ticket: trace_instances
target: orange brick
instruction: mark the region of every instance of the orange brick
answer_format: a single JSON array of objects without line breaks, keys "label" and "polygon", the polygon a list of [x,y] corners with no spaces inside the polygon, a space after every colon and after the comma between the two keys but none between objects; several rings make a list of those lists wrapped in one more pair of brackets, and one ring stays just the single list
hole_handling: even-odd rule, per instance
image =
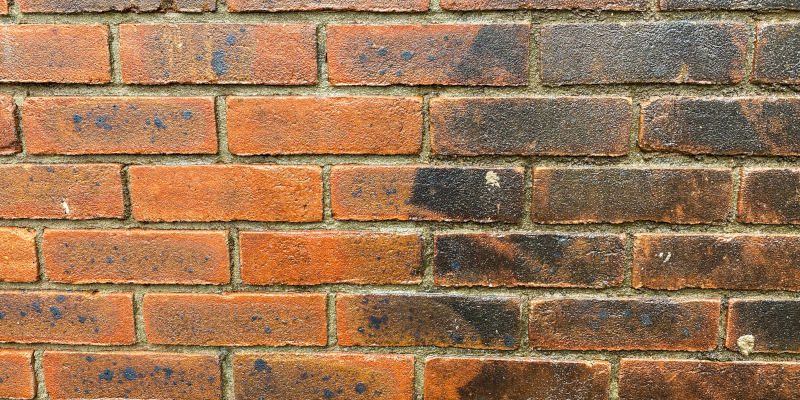
[{"label": "orange brick", "polygon": [[16,107],[13,100],[10,96],[0,95],[0,155],[13,154],[19,152],[21,148],[16,131],[16,119],[15,115]]},{"label": "orange brick", "polygon": [[25,128],[26,149],[29,154],[212,154],[217,152],[217,142],[214,103],[214,98],[158,97],[36,97],[26,99],[23,108],[22,123]]},{"label": "orange brick", "polygon": [[7,399],[32,399],[35,395],[35,381],[33,367],[33,352],[30,350],[0,350],[0,397]]},{"label": "orange brick", "polygon": [[592,10],[637,11],[642,11],[647,9],[647,0],[443,0],[439,3],[444,10],[458,10],[462,11],[477,10],[523,10],[527,9],[538,10],[565,10],[569,9]]},{"label": "orange brick", "polygon": [[36,247],[35,240],[36,232],[30,229],[20,228],[0,228],[0,281],[9,282],[33,282],[38,280],[38,269]]},{"label": "orange brick", "polygon": [[1,291],[0,296],[0,312],[3,316],[0,320],[0,342],[29,343],[96,344],[101,345],[134,343],[133,299],[130,293],[61,292],[56,291]]},{"label": "orange brick", "polygon": [[7,15],[8,13],[8,1],[6,0],[0,0],[0,15]]},{"label": "orange brick", "polygon": [[424,11],[428,10],[430,0],[315,0],[227,0],[228,11],[235,12],[262,11],[274,12],[281,11],[335,10],[365,11],[380,12],[403,12]]},{"label": "orange brick", "polygon": [[322,185],[321,168],[316,166],[258,165],[188,165],[184,166],[131,166],[129,172],[133,214],[136,219],[147,221],[229,221],[236,220],[259,221],[284,221],[297,222],[318,221],[322,220]]},{"label": "orange brick", "polygon": [[169,1],[155,0],[72,0],[68,1],[54,0],[18,0],[22,13],[79,13],[116,11],[123,12],[127,11],[140,12],[168,11],[197,12],[212,11],[216,9],[216,3],[212,0],[173,0]]},{"label": "orange brick", "polygon": [[100,218],[122,218],[124,209],[122,193],[121,166],[114,164],[10,164],[0,166],[0,219],[67,219],[76,220]]},{"label": "orange brick", "polygon": [[136,84],[197,83],[294,85],[315,84],[317,80],[315,26],[309,25],[210,24],[121,24],[120,29],[120,54],[123,82]]},{"label": "orange brick", "polygon": [[230,282],[229,260],[226,231],[219,231],[73,230],[46,230],[43,237],[43,253],[47,275],[49,281],[72,283],[128,283],[151,284],[221,284]]},{"label": "orange brick", "polygon": [[3,55],[0,59],[0,82],[42,82],[65,83],[105,83],[110,81],[110,60],[108,40],[109,32],[108,25],[26,25],[0,25],[0,44],[3,49]]},{"label": "orange brick", "polygon": [[328,283],[381,284],[408,284],[421,282],[423,269],[422,256],[422,237],[418,234],[402,234],[367,232],[295,231],[291,232],[240,232],[241,262],[241,273],[244,283],[260,285],[286,284],[291,285],[311,285]]},{"label": "orange brick", "polygon": [[267,154],[414,154],[420,151],[422,136],[422,99],[418,97],[232,97],[227,100],[228,111],[227,116],[229,146],[232,153],[242,155]]},{"label": "orange brick", "polygon": [[192,345],[252,346],[256,345],[275,346],[292,345],[321,346],[327,343],[326,295],[321,293],[265,294],[246,293],[224,294],[187,294],[151,293],[144,296],[144,323],[146,335],[150,343]]}]

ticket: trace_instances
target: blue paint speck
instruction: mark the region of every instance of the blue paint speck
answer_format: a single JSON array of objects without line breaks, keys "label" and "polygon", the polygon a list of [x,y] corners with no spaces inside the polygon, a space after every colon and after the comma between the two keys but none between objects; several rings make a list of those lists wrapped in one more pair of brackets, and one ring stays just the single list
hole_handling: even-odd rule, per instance
[{"label": "blue paint speck", "polygon": [[405,51],[401,53],[401,56],[403,60],[408,61],[412,59],[413,57],[413,52],[409,51]]},{"label": "blue paint speck", "polygon": [[212,53],[212,57],[211,64],[213,70],[215,74],[219,76],[224,75],[228,71],[229,67],[225,61],[225,52],[218,50]]},{"label": "blue paint speck", "polygon": [[367,389],[366,385],[362,383],[358,383],[355,385],[355,389],[356,393],[361,394],[365,393]]},{"label": "blue paint speck", "polygon": [[73,122],[77,124],[82,123],[83,119],[83,117],[77,114],[74,114],[72,118]]},{"label": "blue paint speck", "polygon": [[96,359],[92,356],[86,356],[85,358],[87,362],[94,362],[95,360]]},{"label": "blue paint speck", "polygon": [[36,301],[32,302],[32,309],[37,313],[42,313],[42,310],[40,302]]},{"label": "blue paint speck", "polygon": [[640,317],[640,321],[643,326],[651,326],[653,325],[653,321],[652,320],[648,314],[642,314]]},{"label": "blue paint speck", "polygon": [[369,316],[368,319],[369,324],[370,328],[375,329],[380,329],[381,325],[387,322],[388,322],[388,317],[384,315],[384,316],[379,317],[373,316]]},{"label": "blue paint speck", "polygon": [[368,56],[364,54],[360,54],[362,55],[359,55],[359,60],[361,63],[365,63],[368,62]]},{"label": "blue paint speck", "polygon": [[170,368],[163,368],[164,373],[166,378],[170,378],[172,375],[173,374],[173,370]]},{"label": "blue paint speck", "polygon": [[323,394],[324,398],[329,399],[334,397],[335,395],[336,394],[332,391],[328,389],[323,390]]},{"label": "blue paint speck", "polygon": [[193,116],[193,115],[192,111],[187,110],[182,112],[182,116],[184,120],[190,120]]},{"label": "blue paint speck", "polygon": [[259,372],[265,372],[270,373],[271,369],[264,360],[259,358],[255,361],[254,366],[255,370]]},{"label": "blue paint speck", "polygon": [[105,371],[98,376],[100,380],[108,381],[112,381],[114,376],[113,371],[109,370],[111,369],[106,369]]},{"label": "blue paint speck", "polygon": [[4,312],[0,312],[0,320],[4,319],[5,318],[5,314]]},{"label": "blue paint speck", "polygon": [[264,331],[266,334],[270,334],[272,333],[272,329],[268,326],[267,325],[264,329]]},{"label": "blue paint speck", "polygon": [[66,297],[63,295],[60,295],[56,296],[56,301],[59,303],[64,303],[66,301]]},{"label": "blue paint speck", "polygon": [[86,322],[87,318],[84,316],[78,316],[78,322],[82,324]]},{"label": "blue paint speck", "polygon": [[62,318],[63,316],[62,312],[58,307],[52,306],[49,309],[54,319],[58,320]]},{"label": "blue paint speck", "polygon": [[136,379],[137,378],[137,374],[135,370],[133,368],[129,367],[123,371],[123,375],[126,379],[131,381]]},{"label": "blue paint speck", "polygon": [[95,124],[97,127],[102,129],[108,131],[112,130],[114,128],[107,122],[107,118],[103,116],[95,118]]},{"label": "blue paint speck", "polygon": [[106,258],[106,262],[107,264],[111,264],[115,261],[114,260],[113,256],[107,256]]},{"label": "blue paint speck", "polygon": [[164,129],[167,127],[164,122],[160,118],[156,117],[154,120],[154,125],[159,129]]},{"label": "blue paint speck", "polygon": [[237,40],[235,36],[231,34],[229,34],[226,39],[226,43],[231,46],[233,46],[236,42]]},{"label": "blue paint speck", "polygon": [[388,49],[384,47],[382,47],[377,50],[377,54],[382,57],[388,55]]}]

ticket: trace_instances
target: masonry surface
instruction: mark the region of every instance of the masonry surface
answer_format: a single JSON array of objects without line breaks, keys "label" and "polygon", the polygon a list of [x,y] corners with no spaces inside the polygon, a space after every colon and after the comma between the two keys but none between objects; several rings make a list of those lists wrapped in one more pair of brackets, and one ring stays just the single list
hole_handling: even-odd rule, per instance
[{"label": "masonry surface", "polygon": [[505,400],[797,400],[800,396],[800,1],[789,0],[0,0],[0,399],[136,399],[267,400],[272,399]]}]

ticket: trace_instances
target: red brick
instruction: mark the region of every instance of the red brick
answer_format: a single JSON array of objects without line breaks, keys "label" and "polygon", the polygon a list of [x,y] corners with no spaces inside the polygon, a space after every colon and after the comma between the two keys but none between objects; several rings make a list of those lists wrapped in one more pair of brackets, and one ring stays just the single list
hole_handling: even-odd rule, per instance
[{"label": "red brick", "polygon": [[800,276],[797,272],[800,267],[800,236],[788,235],[740,235],[687,234],[683,235],[667,234],[643,234],[637,235],[634,247],[632,285],[637,288],[677,290],[687,288],[702,288],[748,290],[783,290],[800,291]]},{"label": "red brick", "polygon": [[122,218],[124,209],[122,193],[121,166],[114,164],[10,164],[0,166],[0,218],[9,219],[66,219],[77,220],[101,218]]},{"label": "red brick", "polygon": [[214,99],[210,97],[199,98],[165,97],[36,97],[26,99],[23,108],[22,124],[25,128],[26,149],[29,154],[212,154],[217,153],[217,142],[214,103]]},{"label": "red brick", "polygon": [[255,345],[274,346],[294,345],[321,346],[327,344],[326,295],[322,293],[293,293],[271,294],[239,293],[229,294],[150,293],[145,295],[143,304],[144,326],[149,343],[215,346],[251,346]]},{"label": "red brick", "polygon": [[659,297],[655,298],[594,298],[576,299],[564,298],[536,300],[531,301],[529,316],[529,343],[533,349],[562,350],[664,350],[709,351],[716,347],[720,303],[719,299],[676,299]]},{"label": "red brick", "polygon": [[7,282],[34,282],[38,280],[38,268],[36,246],[35,241],[36,231],[24,228],[0,228],[0,265],[2,268],[0,271],[0,281]]},{"label": "red brick", "polygon": [[310,25],[209,24],[121,24],[120,28],[120,56],[123,82],[137,84],[197,83],[295,85],[315,84],[317,80],[315,27]]},{"label": "red brick", "polygon": [[423,244],[420,234],[404,234],[369,232],[323,231],[294,231],[290,232],[241,232],[240,237],[242,281],[247,284],[264,285],[312,285],[328,283],[373,284],[409,284],[421,282],[423,270]]},{"label": "red brick", "polygon": [[621,400],[635,400],[648,399],[671,400],[701,399],[710,400],[726,400],[730,399],[743,400],[791,400],[797,398],[797,389],[800,384],[800,363],[732,362],[713,362],[697,360],[648,360],[623,359],[620,366],[619,395]]},{"label": "red brick", "polygon": [[425,399],[434,400],[483,399],[562,399],[607,400],[610,382],[610,364],[605,361],[572,361],[534,360],[526,358],[455,358],[434,357],[427,359],[425,365]]},{"label": "red brick", "polygon": [[659,9],[669,11],[686,10],[788,10],[800,10],[800,4],[793,0],[659,0]]},{"label": "red brick", "polygon": [[404,355],[378,355],[335,353],[306,353],[298,354],[276,353],[245,353],[236,355],[233,363],[236,399],[241,400],[257,399],[268,400],[299,399],[322,399],[322,398],[407,400],[413,397],[413,357]]},{"label": "red brick", "polygon": [[[793,299],[778,300],[774,299],[758,299],[752,300],[734,299],[729,302],[728,311],[726,343],[726,347],[734,351],[764,353],[800,353],[800,333],[797,328],[800,324],[800,301]],[[739,343],[740,337],[748,335],[752,336],[752,348],[744,349],[740,348]]]},{"label": "red brick", "polygon": [[151,352],[92,352],[44,351],[43,368],[48,395],[54,400],[127,398],[148,399],[203,400],[218,400],[221,396],[221,370],[218,356],[214,354],[198,354]]},{"label": "red brick", "polygon": [[30,350],[9,350],[0,350],[0,397],[8,399],[33,399],[35,395],[35,381],[33,367],[33,352]]},{"label": "red brick", "polygon": [[438,221],[517,222],[522,218],[524,186],[523,168],[496,168],[450,167],[415,165],[385,166],[348,165],[344,166],[333,166],[331,174],[331,198],[333,217],[343,220],[427,220]]},{"label": "red brick", "polygon": [[754,63],[751,80],[758,83],[793,84],[800,84],[800,69],[798,65],[800,61],[800,39],[800,23],[794,22],[782,22],[780,23],[761,23],[757,25],[754,55]]},{"label": "red brick", "polygon": [[265,11],[271,12],[284,11],[342,10],[357,11],[388,12],[404,12],[427,11],[429,7],[429,0],[312,0],[228,0],[228,10],[232,12]]},{"label": "red brick", "polygon": [[107,25],[0,25],[0,45],[3,49],[3,56],[0,60],[0,82],[42,82],[65,83],[105,83],[110,81],[110,60],[108,40],[109,30]]},{"label": "red brick", "polygon": [[542,167],[533,170],[533,221],[540,223],[576,224],[583,223],[619,223],[637,221],[669,222],[675,224],[707,224],[724,222],[728,217],[732,186],[731,171],[727,169],[618,167],[608,168],[581,168]]},{"label": "red brick", "polygon": [[491,25],[438,25],[352,25],[330,26],[327,30],[327,57],[329,65],[329,81],[335,85],[470,85],[515,86],[525,85],[528,81],[529,39],[530,26],[525,24]]},{"label": "red brick", "polygon": [[21,150],[21,148],[16,131],[16,116],[15,118],[16,107],[13,100],[10,96],[0,95],[0,155],[12,154],[17,153]]},{"label": "red brick", "polygon": [[738,220],[745,223],[774,224],[800,224],[800,169],[790,169],[748,168],[743,171],[738,202]]},{"label": "red brick", "polygon": [[0,321],[0,342],[29,343],[95,344],[102,345],[134,343],[133,299],[130,293],[69,292],[47,291],[6,291],[0,292],[0,311],[4,317]]},{"label": "red brick", "polygon": [[318,221],[322,220],[322,187],[321,168],[316,166],[260,165],[188,165],[184,166],[132,166],[129,170],[133,216],[138,220],[149,221],[284,221],[297,222]]},{"label": "red brick", "polygon": [[589,10],[637,11],[642,11],[646,9],[648,4],[647,0],[441,0],[440,4],[443,9],[448,10],[460,10],[464,11],[475,10],[566,10],[572,9]]},{"label": "red brick", "polygon": [[168,1],[156,0],[72,0],[68,1],[54,0],[18,0],[22,13],[70,13],[107,12],[111,11],[122,12],[154,12],[158,11],[193,12],[202,12],[213,11],[217,8],[214,0],[172,0]]},{"label": "red brick", "polygon": [[230,270],[226,231],[165,231],[129,230],[46,230],[43,237],[43,253],[48,281],[74,283],[127,283],[150,284],[221,284],[230,282]]},{"label": "red brick", "polygon": [[228,98],[227,122],[229,147],[232,153],[240,155],[269,154],[412,154],[420,152],[422,136],[422,99],[417,97],[236,97]]},{"label": "red brick", "polygon": [[9,10],[8,9],[8,1],[6,0],[0,0],[0,15],[7,15]]}]

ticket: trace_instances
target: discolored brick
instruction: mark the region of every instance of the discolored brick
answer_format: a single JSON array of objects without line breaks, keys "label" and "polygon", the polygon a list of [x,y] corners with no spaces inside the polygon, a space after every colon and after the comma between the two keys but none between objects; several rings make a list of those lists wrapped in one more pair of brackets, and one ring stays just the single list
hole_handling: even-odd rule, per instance
[{"label": "discolored brick", "polygon": [[182,12],[202,12],[213,11],[217,8],[213,0],[171,0],[167,1],[159,0],[71,0],[67,1],[55,0],[17,0],[22,13],[71,13],[124,12],[163,12],[167,11]]},{"label": "discolored brick", "polygon": [[742,174],[738,204],[738,220],[745,223],[776,224],[800,224],[800,173],[800,169],[793,169],[745,168]]},{"label": "discolored brick", "polygon": [[[779,23],[761,23],[757,25],[754,55],[754,63],[751,80],[758,83],[795,84],[800,84],[800,23],[794,22],[781,22]],[[800,6],[794,8],[800,9]]]},{"label": "discolored brick", "polygon": [[33,351],[29,350],[18,350],[4,349],[0,351],[0,397],[7,399],[33,399],[35,396],[35,381],[33,367]]},{"label": "discolored brick", "polygon": [[578,168],[544,167],[533,169],[533,201],[532,214],[534,222],[568,224],[608,222],[615,223],[642,221],[668,222],[675,224],[707,224],[724,222],[728,216],[732,187],[731,170],[718,168],[646,168],[642,167]]},{"label": "discolored brick", "polygon": [[300,399],[329,399],[333,398],[403,400],[411,399],[413,392],[413,373],[414,361],[412,356],[404,355],[378,355],[335,353],[245,353],[235,355],[233,364],[236,400],[258,399],[267,400]]},{"label": "discolored brick", "polygon": [[34,282],[38,280],[38,260],[35,241],[36,234],[35,230],[23,228],[0,228],[0,281],[5,282]]},{"label": "discolored brick", "polygon": [[664,350],[709,351],[716,347],[720,303],[719,299],[674,299],[663,297],[649,298],[588,298],[582,299],[564,298],[536,300],[531,300],[529,316],[529,343],[533,349],[561,350]]},{"label": "discolored brick", "polygon": [[602,84],[627,83],[676,83],[715,84],[736,83],[743,80],[749,29],[745,24],[730,22],[663,21],[659,22],[562,24],[546,25],[542,28],[540,40],[541,74],[542,82],[547,85]]},{"label": "discolored brick", "polygon": [[16,107],[12,97],[3,95],[0,95],[0,155],[4,155],[18,153],[21,149],[20,143],[16,131],[16,116],[15,118]]},{"label": "discolored brick", "polygon": [[335,85],[368,85],[377,86],[398,84],[407,85],[465,85],[518,86],[525,85],[528,81],[529,37],[530,26],[525,24],[456,25],[452,24],[430,25],[347,25],[329,26],[327,30],[327,56],[330,82]]},{"label": "discolored brick", "polygon": [[404,12],[427,11],[429,7],[429,0],[306,0],[228,0],[228,10],[232,12],[265,11],[269,12],[290,11],[344,10],[351,11],[394,12]]},{"label": "discolored brick", "polygon": [[448,10],[459,10],[463,11],[476,10],[567,10],[571,9],[590,10],[633,11],[642,11],[646,9],[648,4],[646,0],[441,0],[440,4],[443,9]]},{"label": "discolored brick", "polygon": [[294,231],[290,232],[240,232],[241,274],[243,283],[259,285],[314,285],[328,283],[374,284],[412,284],[421,282],[423,271],[423,244],[421,235],[411,233],[407,234],[342,231]]},{"label": "discolored brick", "polygon": [[625,248],[623,235],[583,234],[517,234],[458,233],[454,234],[439,234],[435,235],[434,274],[435,284],[443,286],[506,286],[602,288],[621,285],[624,278]]},{"label": "discolored brick", "polygon": [[753,347],[747,352],[775,352],[800,353],[800,311],[800,301],[795,299],[789,300],[758,299],[752,300],[734,299],[729,302],[727,326],[726,347],[734,351],[740,350],[737,341],[742,336],[749,335],[753,336]]},{"label": "discolored brick", "polygon": [[516,349],[519,345],[518,331],[520,318],[520,301],[513,297],[500,297],[396,293],[374,294],[338,294],[336,304],[338,344],[344,346],[427,346],[484,349]]},{"label": "discolored brick", "polygon": [[342,220],[427,220],[440,221],[517,222],[522,218],[523,210],[524,181],[522,168],[488,168],[424,166],[420,165],[386,166],[349,165],[332,167],[331,176],[331,203],[334,218]]},{"label": "discolored brick", "polygon": [[795,0],[659,0],[659,9],[669,11],[686,10],[784,10],[800,10],[800,4]]},{"label": "discolored brick", "polygon": [[616,97],[577,97],[485,98],[467,98],[437,97],[430,101],[432,152],[442,155],[466,155],[470,156],[487,154],[575,156],[583,155],[602,156],[618,156],[627,154],[631,125],[631,99]]}]

